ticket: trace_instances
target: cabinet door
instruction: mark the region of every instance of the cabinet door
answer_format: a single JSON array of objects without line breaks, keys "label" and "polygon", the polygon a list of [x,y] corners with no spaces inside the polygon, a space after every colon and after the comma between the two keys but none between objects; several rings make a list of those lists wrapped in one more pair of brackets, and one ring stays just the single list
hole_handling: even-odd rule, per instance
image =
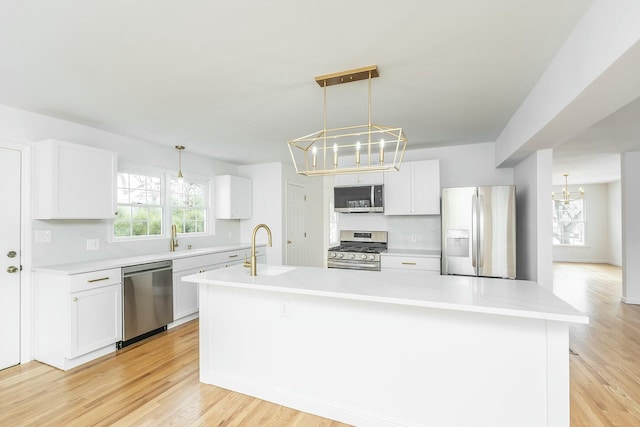
[{"label": "cabinet door", "polygon": [[115,193],[117,169],[117,153],[82,145],[53,140],[39,141],[34,148],[34,187],[37,192],[34,205],[34,217],[42,219],[102,219],[115,217]]},{"label": "cabinet door", "polygon": [[386,215],[406,215],[411,214],[411,163],[404,163],[401,167],[399,171],[384,173],[384,213]]},{"label": "cabinet door", "polygon": [[221,219],[250,219],[252,215],[252,192],[251,179],[229,175],[224,175],[216,177],[216,218]]},{"label": "cabinet door", "polygon": [[183,271],[173,274],[173,293],[174,305],[173,309],[174,317],[174,321],[191,314],[195,313],[199,311],[199,298],[198,283],[186,282],[181,279],[188,275],[200,273],[206,271],[204,267],[200,268]]},{"label": "cabinet door", "polygon": [[73,358],[115,343],[121,340],[122,334],[122,320],[121,285],[117,284],[99,288],[70,294],[69,326],[70,330],[68,358]]},{"label": "cabinet door", "polygon": [[427,160],[425,161],[411,162],[411,180],[412,204],[411,213],[417,215],[440,215],[440,191],[439,160]]},{"label": "cabinet door", "polygon": [[334,186],[344,186],[371,185],[384,184],[384,173],[380,172],[370,172],[368,173],[363,173],[347,174],[335,175],[334,180]]}]

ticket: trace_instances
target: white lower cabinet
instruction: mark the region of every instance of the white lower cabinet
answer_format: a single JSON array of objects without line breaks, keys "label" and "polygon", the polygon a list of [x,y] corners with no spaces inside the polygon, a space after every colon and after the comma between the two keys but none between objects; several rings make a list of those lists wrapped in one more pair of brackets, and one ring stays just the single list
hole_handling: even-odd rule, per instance
[{"label": "white lower cabinet", "polygon": [[121,268],[117,268],[73,275],[34,273],[35,293],[35,359],[60,369],[67,370],[116,350],[116,343],[122,339],[122,309]]},{"label": "white lower cabinet", "polygon": [[112,344],[120,340],[122,331],[121,314],[121,285],[117,284],[87,291],[77,292],[70,294],[71,300],[69,315],[69,325],[70,329],[69,342],[69,356],[73,358]]},{"label": "white lower cabinet", "polygon": [[[186,282],[182,280],[183,277],[216,269],[223,268],[243,263],[246,258],[250,258],[251,249],[238,250],[181,258],[177,259],[173,261],[173,278],[174,322],[172,326],[176,326],[184,321],[189,320],[199,311],[199,306],[198,283]],[[266,263],[265,245],[257,247],[258,263]]]},{"label": "white lower cabinet", "polygon": [[389,255],[381,254],[381,271],[394,271],[417,272],[427,272],[435,274],[440,274],[440,257],[430,257],[410,255]]}]

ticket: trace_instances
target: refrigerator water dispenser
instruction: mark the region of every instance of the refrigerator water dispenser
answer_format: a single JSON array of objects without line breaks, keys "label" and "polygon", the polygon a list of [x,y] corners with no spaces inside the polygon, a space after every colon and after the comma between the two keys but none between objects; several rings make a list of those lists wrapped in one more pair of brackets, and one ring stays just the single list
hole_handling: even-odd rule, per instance
[{"label": "refrigerator water dispenser", "polygon": [[469,230],[461,230],[451,229],[447,231],[447,256],[452,257],[469,257]]}]

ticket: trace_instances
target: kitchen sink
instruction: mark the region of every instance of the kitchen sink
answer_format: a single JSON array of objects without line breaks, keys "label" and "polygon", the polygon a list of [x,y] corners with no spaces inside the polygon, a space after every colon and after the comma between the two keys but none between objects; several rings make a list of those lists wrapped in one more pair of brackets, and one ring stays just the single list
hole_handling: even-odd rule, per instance
[{"label": "kitchen sink", "polygon": [[262,275],[267,276],[276,276],[296,269],[296,267],[288,266],[267,266],[263,268],[258,264],[257,275],[260,276]]}]

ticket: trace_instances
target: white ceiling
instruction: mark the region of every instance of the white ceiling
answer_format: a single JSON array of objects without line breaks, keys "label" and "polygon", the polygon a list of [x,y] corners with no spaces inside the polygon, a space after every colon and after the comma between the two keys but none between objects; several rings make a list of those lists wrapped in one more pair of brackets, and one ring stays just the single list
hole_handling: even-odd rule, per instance
[{"label": "white ceiling", "polygon": [[[290,160],[285,141],[322,129],[322,92],[313,77],[377,63],[381,76],[373,81],[373,123],[404,127],[411,148],[495,141],[592,1],[580,0],[437,0],[367,0],[307,2],[293,0],[267,1],[146,0],[126,1],[48,0],[0,1],[0,103],[168,146],[185,145],[189,151],[240,164]],[[638,141],[638,127],[611,118],[553,151],[558,167],[568,168],[577,155],[586,163],[589,151],[603,151],[601,142],[607,140],[616,148],[603,154],[616,153],[617,135]],[[366,81],[328,88],[328,127],[366,123],[367,100]]]}]

